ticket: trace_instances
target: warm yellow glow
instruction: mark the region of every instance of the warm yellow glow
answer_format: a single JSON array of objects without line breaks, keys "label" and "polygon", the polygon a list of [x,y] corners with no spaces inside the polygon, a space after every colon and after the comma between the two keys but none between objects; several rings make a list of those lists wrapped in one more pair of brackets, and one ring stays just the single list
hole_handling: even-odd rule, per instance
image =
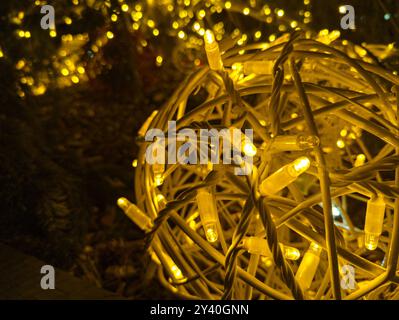
[{"label": "warm yellow glow", "polygon": [[296,175],[299,175],[307,170],[310,166],[310,162],[309,158],[305,157],[300,157],[294,161],[292,165]]},{"label": "warm yellow glow", "polygon": [[182,271],[176,266],[178,265],[173,265],[171,268],[171,270],[175,279],[178,280],[182,280],[184,277]]},{"label": "warm yellow glow", "polygon": [[138,160],[136,159],[135,158],[132,162],[132,167],[136,168],[138,164]]},{"label": "warm yellow glow", "polygon": [[288,246],[283,246],[283,252],[286,259],[296,261],[294,260],[298,260],[300,257],[300,251],[296,248]]},{"label": "warm yellow glow", "polygon": [[159,30],[155,28],[153,31],[153,35],[156,36],[160,35],[159,34]]},{"label": "warm yellow glow", "polygon": [[223,68],[223,64],[221,59],[221,55],[219,50],[219,46],[215,39],[215,37],[212,31],[208,29],[206,31],[204,36],[205,48],[206,53],[209,66],[211,70],[215,70],[215,71],[224,69]]},{"label": "warm yellow glow", "polygon": [[205,235],[208,242],[213,243],[217,241],[218,240],[218,236],[216,224],[208,224],[204,226]]},{"label": "warm yellow glow", "polygon": [[199,18],[201,18],[201,19],[205,17],[206,13],[205,10],[201,9],[198,13]]},{"label": "warm yellow glow", "polygon": [[213,44],[215,42],[215,38],[213,33],[210,29],[206,30],[205,34],[204,39],[207,45],[208,44]]},{"label": "warm yellow glow", "polygon": [[243,14],[246,15],[248,15],[250,13],[250,9],[247,7],[246,6],[243,10]]},{"label": "warm yellow glow", "polygon": [[180,39],[184,39],[186,35],[184,31],[183,32],[182,30],[178,32],[178,36]]},{"label": "warm yellow glow", "polygon": [[364,164],[366,160],[366,156],[363,154],[358,154],[355,161],[354,166],[357,167],[364,165]]},{"label": "warm yellow glow", "polygon": [[163,57],[161,56],[157,56],[156,59],[156,64],[159,66],[161,66],[163,62]]},{"label": "warm yellow glow", "polygon": [[337,147],[343,149],[341,148],[345,148],[345,143],[342,139],[338,139],[336,143]]},{"label": "warm yellow glow", "polygon": [[280,9],[277,11],[277,16],[280,17],[284,16],[285,13],[284,10]]},{"label": "warm yellow glow", "polygon": [[123,4],[121,7],[121,9],[123,12],[127,12],[129,10],[129,6],[127,4]]},{"label": "warm yellow glow", "polygon": [[106,35],[108,39],[113,39],[114,37],[114,35],[112,31],[107,31]]},{"label": "warm yellow glow", "polygon": [[226,9],[230,9],[232,5],[230,1],[226,1],[225,3],[225,7]]},{"label": "warm yellow glow", "polygon": [[270,257],[263,256],[262,255],[261,260],[267,268],[270,268],[273,264],[274,263],[272,258]]},{"label": "warm yellow glow", "polygon": [[55,30],[51,30],[49,34],[50,34],[50,37],[56,37],[57,36],[57,32]]},{"label": "warm yellow glow", "polygon": [[310,162],[309,158],[305,157],[300,157],[291,163],[284,166],[265,179],[260,185],[259,190],[262,195],[274,194],[278,192],[287,186],[291,183],[296,180],[296,178],[307,170],[310,166]]},{"label": "warm yellow glow", "polygon": [[218,239],[217,222],[218,224],[218,213],[216,207],[216,201],[213,194],[208,190],[204,188],[200,188],[202,189],[197,190],[196,200],[197,200],[198,211],[207,241],[213,243],[217,241]]},{"label": "warm yellow glow", "polygon": [[[249,141],[244,141],[243,144],[243,151],[246,156],[252,157],[256,155],[257,151],[257,149],[255,145]],[[245,140],[247,140],[246,138]]]},{"label": "warm yellow glow", "polygon": [[117,204],[124,212],[129,218],[132,221],[140,228],[145,231],[148,231],[152,229],[153,225],[153,224],[150,218],[144,213],[135,205],[125,198],[123,197],[122,197],[117,200]]},{"label": "warm yellow glow", "polygon": [[72,24],[72,19],[69,17],[65,17],[64,20],[64,22],[68,25]]},{"label": "warm yellow glow", "polygon": [[377,197],[373,197],[367,202],[366,217],[365,225],[364,229],[365,235],[365,247],[369,250],[374,250],[378,247],[379,239],[383,229],[385,210],[386,205],[384,199],[383,195],[378,195]]},{"label": "warm yellow glow", "polygon": [[302,288],[304,290],[308,290],[310,287],[318,267],[320,260],[320,255],[322,250],[321,247],[314,243],[312,243],[307,251],[303,257],[295,276],[296,279]]},{"label": "warm yellow glow", "polygon": [[25,31],[25,35],[24,33],[25,38],[30,38],[31,37],[31,33],[29,31]]},{"label": "warm yellow glow", "polygon": [[199,31],[201,27],[199,23],[197,22],[195,22],[193,26],[193,27],[195,31]]},{"label": "warm yellow glow", "polygon": [[64,76],[68,76],[69,74],[69,70],[66,68],[62,68],[61,70],[61,74]]},{"label": "warm yellow glow", "polygon": [[32,88],[32,93],[37,96],[42,95],[46,92],[47,89],[45,85],[41,84],[37,86]]},{"label": "warm yellow glow", "polygon": [[80,80],[79,77],[78,78],[75,74],[73,77],[72,75],[71,81],[75,84],[79,83]]},{"label": "warm yellow glow", "polygon": [[22,59],[18,61],[16,65],[16,69],[19,70],[23,69],[25,66],[26,65],[25,60]]},{"label": "warm yellow glow", "polygon": [[112,14],[111,17],[111,21],[116,22],[118,20],[118,16],[116,14]]},{"label": "warm yellow glow", "polygon": [[84,74],[85,72],[85,68],[81,66],[77,67],[77,70],[79,74]]}]

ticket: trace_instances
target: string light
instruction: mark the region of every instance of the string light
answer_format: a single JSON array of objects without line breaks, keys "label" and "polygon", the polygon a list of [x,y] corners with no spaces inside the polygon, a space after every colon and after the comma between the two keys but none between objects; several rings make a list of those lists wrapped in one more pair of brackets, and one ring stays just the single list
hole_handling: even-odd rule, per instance
[{"label": "string light", "polygon": [[199,189],[196,196],[199,214],[204,231],[207,240],[212,243],[218,241],[218,231],[217,229],[218,217],[215,200],[211,192],[205,189]]},{"label": "string light", "polygon": [[[155,182],[153,165],[146,163],[144,157],[146,144],[141,149],[136,172],[136,197],[141,209],[156,220],[147,240],[154,245],[159,242],[174,262],[182,260],[182,250],[190,263],[177,265],[183,275],[194,274],[199,276],[195,281],[173,286],[182,295],[211,298],[271,298],[275,299],[306,298],[340,299],[343,294],[346,300],[373,297],[370,292],[377,287],[388,296],[392,293],[389,288],[372,280],[382,275],[381,256],[388,257],[399,238],[397,234],[383,232],[393,229],[393,210],[385,208],[398,194],[392,181],[380,179],[379,171],[394,171],[399,161],[392,153],[399,144],[394,132],[396,95],[387,89],[399,84],[399,79],[389,71],[367,61],[362,52],[352,50],[350,42],[341,42],[333,31],[324,31],[313,36],[323,41],[315,41],[302,34],[271,39],[279,44],[239,41],[243,35],[237,32],[234,42],[222,55],[218,47],[217,59],[207,57],[210,68],[200,67],[181,85],[168,103],[146,122],[141,137],[151,125],[167,128],[167,121],[178,120],[179,128],[221,128],[254,129],[253,140],[247,141],[243,134],[240,145],[233,146],[254,156],[253,171],[247,176],[234,176],[234,164],[185,164],[169,165],[161,170],[164,183],[160,186]],[[355,280],[363,283],[362,289],[348,290],[340,288],[340,269],[344,260],[356,268]],[[371,157],[367,145],[363,143],[364,131],[387,144],[374,152],[379,156]],[[269,64],[263,73],[244,72],[244,66],[253,63]],[[360,225],[352,218],[364,215],[363,203],[378,193],[368,201],[365,226]],[[215,50],[216,36],[204,37],[205,50]],[[381,255],[365,256],[363,251],[374,246]],[[198,91],[205,93],[200,101],[187,104]],[[276,70],[282,67],[275,62],[284,61],[284,74],[280,79]],[[379,88],[373,78],[390,84]],[[170,242],[177,242],[182,247],[171,250]],[[200,285],[205,291],[199,294],[194,285]],[[159,190],[164,197],[160,206],[158,199]],[[336,144],[340,139],[345,144],[342,149]],[[162,269],[171,269],[163,261]],[[377,237],[383,244],[375,245]],[[333,237],[326,237],[327,229]],[[278,193],[289,185],[283,194]]]},{"label": "string light", "polygon": [[211,70],[213,70],[218,71],[223,69],[223,65],[219,49],[219,46],[215,39],[215,37],[212,31],[210,30],[206,30],[204,38],[205,42],[205,48],[209,66]]},{"label": "string light", "polygon": [[[243,240],[243,246],[249,253],[263,256],[263,257],[267,258],[267,257],[272,259],[272,254],[266,240],[258,237],[248,237]],[[285,246],[281,244],[281,247],[286,259],[291,260],[298,260],[300,257],[300,253],[298,249],[289,246]]]},{"label": "string light", "polygon": [[308,249],[303,257],[295,276],[296,279],[304,290],[308,290],[310,288],[311,284],[319,265],[320,261],[320,255],[322,251],[321,247],[315,243],[311,243],[310,247]]},{"label": "string light", "polygon": [[378,247],[379,238],[382,232],[384,219],[385,209],[386,205],[385,204],[384,198],[381,194],[375,197],[372,197],[367,203],[366,219],[365,224],[364,230],[365,234],[365,247],[369,250],[374,250]]},{"label": "string light", "polygon": [[309,158],[305,157],[300,157],[291,163],[284,166],[265,179],[260,185],[259,190],[262,195],[267,195],[274,194],[278,192],[296,180],[298,176],[305,172],[310,166],[310,162]]}]

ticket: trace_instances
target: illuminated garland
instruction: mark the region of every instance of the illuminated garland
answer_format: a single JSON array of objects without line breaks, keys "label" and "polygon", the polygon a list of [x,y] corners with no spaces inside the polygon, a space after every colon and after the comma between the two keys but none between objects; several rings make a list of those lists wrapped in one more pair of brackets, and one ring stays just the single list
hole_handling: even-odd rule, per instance
[{"label": "illuminated garland", "polygon": [[[203,64],[200,52],[203,45],[203,37],[206,29],[212,29],[215,33],[216,39],[220,40],[230,34],[240,38],[239,44],[243,45],[249,40],[258,41],[262,36],[262,30],[267,26],[269,41],[273,41],[281,33],[298,26],[305,28],[312,18],[310,10],[310,0],[305,0],[296,20],[288,18],[284,10],[270,5],[264,5],[255,1],[193,0],[132,1],[126,0],[113,1],[105,0],[74,0],[57,3],[43,0],[35,0],[27,6],[20,4],[21,9],[10,13],[8,23],[14,30],[9,36],[14,38],[6,45],[0,42],[0,59],[16,59],[12,52],[15,40],[21,43],[22,48],[27,47],[38,48],[38,37],[57,48],[55,54],[37,62],[29,51],[21,55],[14,64],[19,80],[17,84],[17,94],[23,99],[27,94],[40,95],[45,94],[48,88],[62,88],[78,84],[96,76],[112,65],[103,58],[103,48],[119,36],[118,32],[123,29],[135,36],[138,51],[144,51],[150,47],[155,51],[154,66],[162,67],[169,60],[183,72],[191,71],[194,67]],[[41,5],[54,4],[56,16],[55,29],[41,30],[39,23],[32,26],[32,20],[37,19]],[[88,13],[101,16],[103,21],[96,31],[82,30],[81,26]],[[258,22],[256,26],[242,31],[238,17],[246,17]],[[170,50],[164,45],[166,41],[173,43]],[[189,53],[193,50],[194,54]]]},{"label": "illuminated garland", "polygon": [[135,223],[148,234],[148,251],[159,266],[159,280],[172,291],[186,298],[231,299],[345,299],[374,298],[395,299],[399,298],[397,269],[399,248],[399,147],[397,123],[399,78],[395,74],[372,63],[367,53],[336,39],[337,35],[328,32],[319,34],[318,41],[305,38],[299,31],[270,43],[235,45],[228,39],[218,44],[212,33],[205,34],[205,45],[209,66],[200,68],[184,81],[165,105],[151,116],[140,131],[142,137],[151,127],[167,131],[168,121],[177,120],[177,129],[188,128],[196,129],[229,127],[254,129],[253,145],[242,144],[242,152],[254,154],[252,174],[245,176],[235,176],[234,165],[149,165],[144,158],[150,142],[142,142],[135,175],[136,206],[123,197],[117,203]]}]

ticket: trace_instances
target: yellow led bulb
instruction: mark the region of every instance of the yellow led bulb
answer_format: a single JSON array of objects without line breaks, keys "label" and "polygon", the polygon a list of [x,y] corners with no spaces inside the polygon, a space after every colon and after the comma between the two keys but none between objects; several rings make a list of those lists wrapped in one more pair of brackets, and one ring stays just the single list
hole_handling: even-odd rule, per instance
[{"label": "yellow led bulb", "polygon": [[[263,238],[255,237],[248,237],[243,240],[243,246],[249,253],[271,258],[272,257],[272,253],[270,250],[267,240]],[[299,250],[293,247],[287,246],[280,244],[281,249],[286,259],[291,260],[297,260],[300,256]]]},{"label": "yellow led bulb", "polygon": [[149,231],[152,229],[153,225],[152,220],[135,205],[125,198],[121,197],[117,201],[118,206],[122,209],[127,216],[139,227],[144,231]]},{"label": "yellow led bulb", "polygon": [[281,190],[296,180],[298,176],[307,171],[310,166],[310,162],[309,158],[305,157],[301,157],[288,164],[284,166],[265,179],[260,185],[259,190],[262,195],[267,195],[274,194]]},{"label": "yellow led bulb", "polygon": [[308,149],[312,148],[319,145],[319,137],[312,135],[308,135],[300,134],[298,135],[281,135],[277,136],[272,140],[271,145],[269,151],[281,152],[286,151],[296,151]]},{"label": "yellow led bulb", "polygon": [[218,241],[218,236],[217,225],[218,219],[215,199],[212,193],[210,193],[207,189],[203,188],[197,191],[196,200],[197,198],[198,209],[200,217],[205,234],[207,240],[212,243]]},{"label": "yellow led bulb", "polygon": [[385,209],[386,205],[384,199],[382,195],[378,195],[377,197],[373,197],[367,202],[366,217],[364,230],[365,234],[365,247],[369,250],[374,250],[378,247],[379,238],[382,232],[384,219]]},{"label": "yellow led bulb", "polygon": [[165,266],[171,276],[175,282],[180,282],[184,280],[185,278],[182,271],[181,270],[176,264],[173,260],[168,254],[164,253],[163,254],[163,259],[160,259],[167,265]]},{"label": "yellow led bulb", "polygon": [[210,30],[206,30],[204,37],[205,45],[205,49],[209,66],[211,70],[218,71],[222,70],[223,69],[223,65],[219,48],[219,46],[212,31]]},{"label": "yellow led bulb", "polygon": [[163,184],[164,180],[164,179],[163,175],[165,170],[165,166],[164,164],[156,163],[152,165],[152,169],[154,176],[154,182],[155,186],[160,186]]},{"label": "yellow led bulb", "polygon": [[303,257],[295,276],[296,279],[302,288],[304,290],[308,290],[310,287],[313,279],[317,270],[320,260],[320,256],[322,249],[319,245],[315,243],[311,243],[309,248]]}]

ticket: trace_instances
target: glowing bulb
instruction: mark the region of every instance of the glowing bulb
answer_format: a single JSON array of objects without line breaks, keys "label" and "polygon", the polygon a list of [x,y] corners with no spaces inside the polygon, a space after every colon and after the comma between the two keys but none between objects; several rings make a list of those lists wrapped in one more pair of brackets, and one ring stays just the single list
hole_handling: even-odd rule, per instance
[{"label": "glowing bulb", "polygon": [[225,7],[226,9],[230,9],[232,5],[230,1],[226,1],[225,3]]},{"label": "glowing bulb", "polygon": [[117,200],[117,204],[124,212],[129,218],[132,221],[140,228],[144,231],[149,231],[153,228],[153,224],[150,218],[145,214],[135,205],[125,198],[122,197]]},{"label": "glowing bulb", "polygon": [[309,248],[303,257],[295,276],[296,279],[302,288],[304,290],[308,290],[310,287],[313,279],[317,270],[320,260],[320,256],[322,249],[320,246],[315,243],[311,243]]},{"label": "glowing bulb", "polygon": [[55,30],[51,30],[49,34],[50,34],[50,37],[56,37],[57,36],[57,32]]},{"label": "glowing bulb", "polygon": [[217,241],[218,239],[217,222],[218,224],[218,215],[216,207],[216,201],[213,194],[203,187],[202,189],[197,190],[196,200],[197,200],[198,209],[200,217],[205,234],[207,240],[212,243]]},{"label": "glowing bulb", "polygon": [[183,32],[182,30],[178,32],[178,36],[180,39],[184,39],[186,35],[184,31]]},{"label": "glowing bulb", "polygon": [[247,7],[246,6],[243,10],[243,14],[246,15],[248,15],[250,13],[250,9]]},{"label": "glowing bulb", "polygon": [[[254,254],[260,255],[260,256],[272,258],[272,253],[269,247],[267,240],[263,238],[257,237],[248,237],[243,240],[243,246],[249,253]],[[300,255],[299,250],[293,247],[287,246],[280,244],[280,247],[286,259],[291,260],[295,260],[299,259]]]},{"label": "glowing bulb", "polygon": [[161,66],[163,62],[163,57],[161,56],[157,56],[156,58],[156,62],[157,66]]},{"label": "glowing bulb", "polygon": [[206,44],[211,45],[215,42],[215,39],[214,35],[212,31],[208,29],[207,31],[206,29],[205,36],[205,42]]},{"label": "glowing bulb", "polygon": [[263,195],[275,194],[276,193],[284,188],[294,181],[295,181],[298,176],[307,171],[310,166],[310,162],[309,158],[305,157],[300,157],[291,163],[284,166],[265,179],[261,184],[259,188],[260,193]]},{"label": "glowing bulb", "polygon": [[163,184],[164,180],[163,173],[164,175],[165,168],[164,164],[161,164],[157,163],[152,165],[152,169],[154,174],[154,182],[155,186],[160,186]]},{"label": "glowing bulb", "polygon": [[185,278],[182,271],[181,270],[176,264],[170,256],[165,253],[163,253],[163,262],[166,264],[165,268],[169,271],[170,275],[174,280],[174,281],[179,282],[183,281]]},{"label": "glowing bulb", "polygon": [[364,165],[366,158],[367,157],[363,154],[358,154],[355,161],[354,166],[357,167]]},{"label": "glowing bulb", "polygon": [[246,141],[244,142],[243,143],[243,150],[244,154],[250,157],[251,157],[255,156],[257,152],[257,148],[256,147],[252,142]]},{"label": "glowing bulb", "polygon": [[106,33],[106,35],[108,39],[113,39],[114,37],[114,36],[113,32],[109,31]]},{"label": "glowing bulb", "polygon": [[365,225],[364,229],[365,235],[365,247],[369,250],[375,250],[378,246],[379,238],[382,232],[384,219],[385,209],[385,203],[384,199],[382,195],[378,195],[377,197],[373,197],[367,202],[366,217]]},{"label": "glowing bulb", "polygon": [[343,5],[339,7],[339,11],[341,14],[345,14],[346,12],[346,6]]},{"label": "glowing bulb", "polygon": [[204,37],[205,47],[205,49],[209,66],[211,70],[213,70],[218,71],[223,69],[223,64],[221,59],[221,55],[219,50],[219,46],[215,39],[215,37],[212,31],[210,30],[206,30]]},{"label": "glowing bulb", "polygon": [[345,143],[342,139],[338,139],[336,143],[337,147],[342,149],[343,148],[345,147]]},{"label": "glowing bulb", "polygon": [[288,246],[283,246],[283,252],[286,259],[294,261],[299,259],[300,257],[300,251],[296,248]]},{"label": "glowing bulb", "polygon": [[206,238],[208,241],[209,242],[213,243],[217,241],[218,239],[217,227],[215,223],[210,223],[205,225],[204,224],[204,229]]},{"label": "glowing bulb", "polygon": [[69,70],[67,68],[63,68],[62,70],[61,68],[61,74],[64,76],[68,76],[69,74]]},{"label": "glowing bulb", "polygon": [[73,75],[71,79],[74,84],[75,84],[79,83],[80,79],[79,81],[79,77],[78,77],[74,75],[74,77]]}]

